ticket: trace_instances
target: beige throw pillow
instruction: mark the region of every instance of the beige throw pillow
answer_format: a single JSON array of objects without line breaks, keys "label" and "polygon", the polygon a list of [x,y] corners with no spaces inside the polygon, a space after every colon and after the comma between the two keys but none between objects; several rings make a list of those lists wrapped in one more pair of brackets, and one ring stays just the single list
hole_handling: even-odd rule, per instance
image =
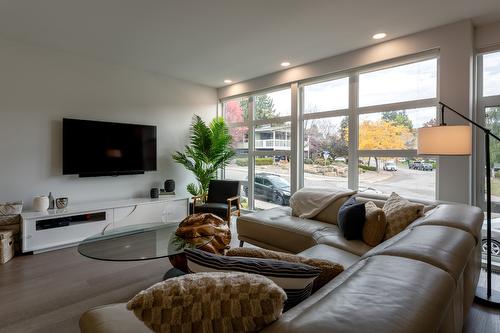
[{"label": "beige throw pillow", "polygon": [[401,197],[397,193],[393,192],[384,205],[383,209],[386,215],[387,222],[387,226],[384,239],[387,240],[403,230],[412,222],[423,215],[424,211],[424,205],[422,204],[411,202]]},{"label": "beige throw pillow", "polygon": [[365,214],[366,220],[363,229],[363,241],[370,246],[375,247],[383,241],[386,230],[387,224],[385,212],[381,208],[377,207],[375,203],[371,201],[365,203]]},{"label": "beige throw pillow", "polygon": [[308,258],[297,255],[275,251],[257,248],[231,248],[226,254],[227,256],[246,257],[277,260],[296,263],[300,263],[319,268],[321,271],[320,275],[314,280],[312,291],[313,293],[334,278],[345,269],[342,265],[322,259]]},{"label": "beige throw pillow", "polygon": [[259,331],[280,317],[286,297],[285,292],[273,282],[265,277],[253,274],[233,272],[224,273],[220,272],[189,274],[171,279],[158,283],[134,296],[127,304],[127,309],[132,310],[137,317],[148,327],[157,333],[196,332],[204,333],[213,332],[252,332]]}]

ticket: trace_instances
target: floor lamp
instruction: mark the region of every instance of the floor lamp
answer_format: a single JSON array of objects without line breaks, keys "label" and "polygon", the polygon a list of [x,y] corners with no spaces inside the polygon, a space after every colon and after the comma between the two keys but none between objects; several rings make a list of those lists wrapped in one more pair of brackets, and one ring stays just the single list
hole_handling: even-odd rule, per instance
[{"label": "floor lamp", "polygon": [[444,120],[444,114],[445,110],[449,110],[484,132],[485,138],[486,181],[487,207],[487,287],[478,287],[476,291],[476,300],[480,303],[490,306],[500,307],[500,293],[491,289],[491,176],[490,153],[490,137],[500,141],[500,138],[494,134],[488,129],[466,117],[444,103],[440,102],[441,110],[441,122],[439,126],[418,128],[418,145],[417,154],[422,155],[466,156],[472,155],[472,133],[470,125],[447,126]]}]

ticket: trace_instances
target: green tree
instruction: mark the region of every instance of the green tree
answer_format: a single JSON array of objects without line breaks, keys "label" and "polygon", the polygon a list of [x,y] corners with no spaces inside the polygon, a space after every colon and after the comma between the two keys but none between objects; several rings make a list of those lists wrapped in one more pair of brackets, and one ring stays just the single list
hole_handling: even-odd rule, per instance
[{"label": "green tree", "polygon": [[[254,97],[254,119],[271,119],[277,117],[277,115],[273,99],[269,95],[263,94],[265,95],[259,95]],[[248,99],[244,99],[240,102],[240,106],[243,111],[244,119],[248,119]]]},{"label": "green tree", "polygon": [[190,133],[190,144],[185,146],[184,152],[176,151],[172,156],[175,162],[181,164],[195,175],[199,184],[190,183],[187,187],[188,192],[195,196],[207,193],[210,180],[215,178],[217,170],[227,165],[235,153],[231,148],[231,141],[232,139],[226,124],[222,118],[214,118],[208,126],[205,123],[199,116],[195,115],[192,121]]},{"label": "green tree", "polygon": [[390,121],[396,124],[396,125],[400,125],[406,127],[410,130],[414,129],[413,128],[413,124],[411,120],[408,116],[405,110],[402,111],[388,111],[383,113],[382,116],[382,120],[389,121]]}]

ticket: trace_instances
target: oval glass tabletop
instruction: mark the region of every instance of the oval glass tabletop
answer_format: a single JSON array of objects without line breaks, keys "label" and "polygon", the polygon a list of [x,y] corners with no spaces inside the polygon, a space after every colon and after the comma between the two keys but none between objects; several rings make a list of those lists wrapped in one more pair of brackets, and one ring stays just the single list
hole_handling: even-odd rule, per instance
[{"label": "oval glass tabletop", "polygon": [[197,248],[207,244],[214,239],[214,235],[202,236],[185,239],[175,235],[179,223],[148,223],[110,229],[106,229],[101,233],[90,237],[82,241],[78,246],[79,253],[92,259],[112,261],[133,261],[154,259],[172,256],[182,253],[187,248]]}]

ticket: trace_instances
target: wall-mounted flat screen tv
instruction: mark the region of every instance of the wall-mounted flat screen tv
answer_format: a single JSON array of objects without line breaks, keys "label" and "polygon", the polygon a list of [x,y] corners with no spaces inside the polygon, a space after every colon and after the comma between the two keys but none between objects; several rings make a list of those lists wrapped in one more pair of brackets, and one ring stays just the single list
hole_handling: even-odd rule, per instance
[{"label": "wall-mounted flat screen tv", "polygon": [[114,176],[132,174],[140,174],[146,171],[157,171],[157,130],[155,126],[117,123],[63,118],[63,174],[77,174],[82,177],[103,176]]}]

